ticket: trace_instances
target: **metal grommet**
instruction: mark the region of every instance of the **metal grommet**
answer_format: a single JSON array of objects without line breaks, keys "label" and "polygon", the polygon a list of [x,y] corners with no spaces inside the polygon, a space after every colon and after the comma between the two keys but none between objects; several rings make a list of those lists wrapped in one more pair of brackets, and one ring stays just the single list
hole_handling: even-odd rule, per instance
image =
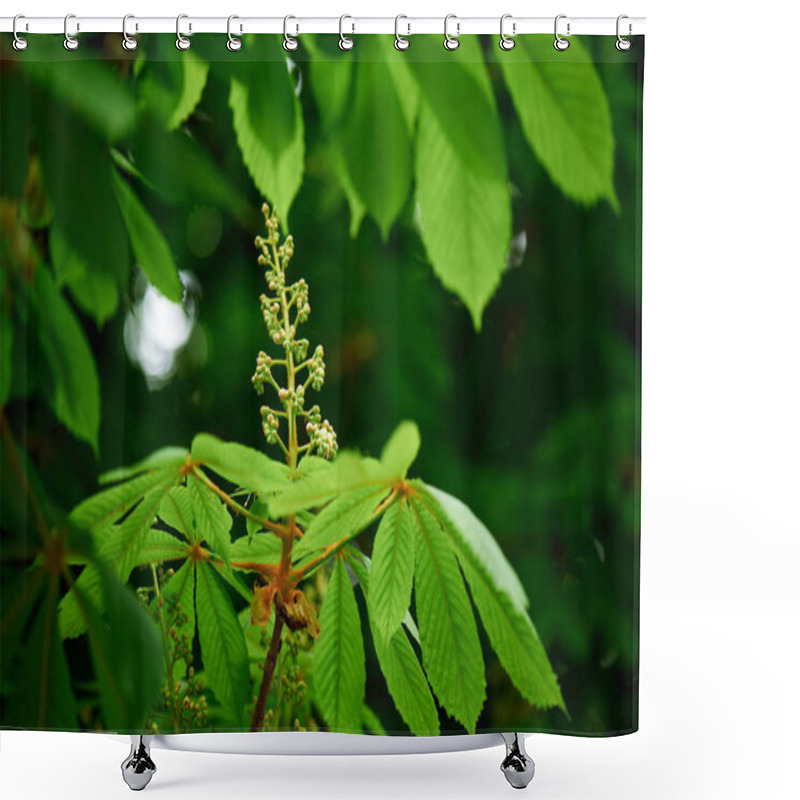
[{"label": "metal grommet", "polygon": [[[555,39],[554,44],[555,49],[559,51],[564,51],[568,49],[570,44],[569,40],[561,36],[560,35],[558,29],[559,20],[568,18],[565,14],[556,15],[554,26]],[[567,36],[570,36],[570,24],[568,21],[567,26]]]},{"label": "metal grommet", "polygon": [[[232,15],[228,17],[227,26],[227,32],[228,40],[226,45],[229,51],[234,52],[239,51],[242,47],[242,40],[233,36],[231,32],[231,21],[240,18],[236,15]],[[240,33],[241,31],[241,25],[240,27]]]},{"label": "metal grommet", "polygon": [[[25,19],[24,15],[19,14],[14,16],[12,25],[13,39],[12,45],[15,50],[20,51],[24,51],[28,46],[28,42],[26,39],[19,36],[17,30],[17,23],[19,19]],[[27,30],[27,22],[26,24],[26,32]]]},{"label": "metal grommet", "polygon": [[448,27],[449,19],[457,19],[456,14],[449,14],[445,17],[444,24],[444,40],[443,44],[445,49],[452,51],[458,49],[460,43],[457,37],[460,33],[460,22],[457,22],[456,29],[456,37],[449,36]]},{"label": "metal grommet", "polygon": [[[123,17],[122,26],[122,47],[127,51],[134,51],[138,46],[138,42],[136,38],[127,34],[127,21],[130,19],[135,19],[134,15],[128,14]],[[138,23],[135,28],[138,32]]]},{"label": "metal grommet", "polygon": [[[288,28],[288,21],[297,19],[292,15],[288,15],[284,18],[283,31],[284,39],[283,48],[290,53],[298,49],[299,43],[297,39],[289,36],[287,28]],[[295,34],[299,33],[299,26],[296,22],[295,26],[296,28]]]},{"label": "metal grommet", "polygon": [[[181,34],[180,25],[182,19],[188,18],[188,14],[179,14],[176,19],[176,48],[182,51],[188,50],[191,46],[191,40]],[[191,33],[191,22],[189,28]]]},{"label": "metal grommet", "polygon": [[[620,15],[617,19],[616,30],[617,40],[615,45],[618,50],[623,52],[627,51],[631,48],[632,43],[629,39],[622,37],[620,31],[622,19],[629,19],[628,15]],[[628,35],[632,35],[632,24],[628,23]]]},{"label": "metal grommet", "polygon": [[[76,14],[67,14],[64,19],[64,48],[70,51],[78,49],[80,43],[78,39],[70,35],[68,31],[68,24],[70,19],[76,18]],[[76,32],[79,31],[79,24],[76,22]]]},{"label": "metal grommet", "polygon": [[[402,19],[408,19],[406,15],[400,14],[395,19],[395,39],[394,46],[399,51],[406,51],[410,46],[410,39],[400,36],[399,31],[399,21]],[[407,35],[410,35],[410,23],[407,23],[408,30]]]},{"label": "metal grommet", "polygon": [[[502,50],[509,51],[513,49],[516,43],[514,39],[505,35],[504,30],[504,24],[506,19],[512,19],[512,14],[504,14],[500,20],[500,38],[499,45]],[[516,35],[516,23],[512,21],[512,35]]]},{"label": "metal grommet", "polygon": [[[347,51],[353,49],[355,43],[353,39],[344,35],[343,32],[343,24],[345,19],[353,19],[350,15],[345,14],[340,17],[339,26],[339,34],[340,38],[339,43],[340,50]],[[352,24],[353,32],[355,28],[354,24]]]}]

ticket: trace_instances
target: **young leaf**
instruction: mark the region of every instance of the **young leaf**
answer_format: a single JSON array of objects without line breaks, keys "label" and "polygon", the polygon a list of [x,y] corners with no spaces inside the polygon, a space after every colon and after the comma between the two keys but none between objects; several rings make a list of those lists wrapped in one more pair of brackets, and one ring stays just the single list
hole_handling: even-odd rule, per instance
[{"label": "young leaf", "polygon": [[499,61],[528,142],[554,182],[568,196],[587,205],[605,197],[616,210],[618,203],[613,184],[614,140],[610,110],[604,89],[591,58],[578,40],[572,39],[570,49],[555,55],[551,46],[540,37],[522,37],[520,45]]},{"label": "young leaf", "polygon": [[35,275],[39,323],[37,329],[44,354],[52,373],[52,398],[53,410],[60,421],[77,437],[89,443],[97,455],[100,418],[100,399],[99,382],[93,356],[80,324],[70,307],[56,288],[48,269],[38,268]]},{"label": "young leaf", "polygon": [[193,438],[191,451],[193,459],[202,463],[237,486],[257,492],[264,498],[287,485],[289,471],[286,465],[271,459],[258,450],[234,442],[224,442],[208,434],[198,434]]},{"label": "young leaf", "polygon": [[374,632],[385,642],[389,642],[400,626],[410,604],[414,572],[414,546],[415,540],[414,517],[406,499],[402,498],[387,509],[378,528],[374,543],[370,574],[370,590],[368,606],[370,621]]},{"label": "young leaf", "polygon": [[181,304],[183,295],[183,286],[169,247],[161,231],[150,216],[131,186],[114,169],[113,174],[113,184],[119,206],[125,220],[136,260],[149,279],[150,283],[172,302]]},{"label": "young leaf", "polygon": [[208,683],[221,703],[232,711],[237,720],[242,718],[245,706],[249,699],[250,687],[248,655],[243,633],[227,591],[221,586],[213,568],[205,562],[196,562],[196,592],[195,596],[197,623],[203,662]]},{"label": "young leaf", "polygon": [[420,434],[416,423],[409,421],[403,421],[394,431],[381,452],[381,462],[388,474],[404,478],[409,468],[416,458],[420,445]]},{"label": "young leaf", "polygon": [[378,224],[384,240],[405,202],[410,188],[412,169],[411,159],[412,143],[400,100],[397,95],[389,66],[380,56],[384,44],[367,36],[357,54],[360,58],[355,70],[355,84],[340,138],[342,155],[351,184],[369,212]]},{"label": "young leaf", "polygon": [[145,534],[137,556],[137,565],[152,564],[175,560],[185,560],[189,555],[189,547],[186,541],[182,540],[165,531],[151,527]]},{"label": "young leaf", "polygon": [[151,472],[158,469],[180,469],[186,462],[188,451],[184,448],[167,446],[157,450],[135,464],[127,467],[120,467],[103,473],[99,479],[100,484],[104,484],[126,480],[144,472]]},{"label": "young leaf", "polygon": [[315,551],[321,550],[339,542],[343,543],[355,537],[370,523],[377,507],[386,495],[388,490],[380,485],[363,487],[343,494],[327,506],[316,516],[303,537],[293,548],[294,559],[299,559]]},{"label": "young leaf", "polygon": [[486,689],[483,658],[472,608],[457,564],[448,541],[435,518],[419,500],[412,497],[409,502],[416,517],[415,570],[415,597],[425,671],[437,697],[447,712],[464,725],[468,732],[473,733],[484,702]]},{"label": "young leaf", "polygon": [[230,561],[230,532],[232,525],[232,518],[223,501],[202,484],[194,475],[188,477],[188,486],[198,540],[207,542],[227,565]]},{"label": "young leaf", "polygon": [[247,561],[259,564],[276,564],[280,561],[282,549],[281,540],[271,532],[255,534],[251,539],[245,536],[238,539],[231,545],[230,556],[232,561],[239,562]]},{"label": "young leaf", "polygon": [[299,101],[294,92],[293,78],[289,73],[285,56],[276,40],[264,37],[256,44],[251,37],[246,45],[251,48],[257,46],[266,48],[269,52],[264,60],[253,62],[249,67],[237,71],[231,81],[229,104],[233,114],[233,124],[238,144],[245,164],[258,190],[287,218],[293,201],[302,181],[304,165],[304,138],[303,117]]},{"label": "young leaf", "polygon": [[321,632],[313,651],[314,665],[313,669],[315,698],[323,717],[331,730],[337,732],[361,733],[361,720],[366,684],[365,655],[358,609],[349,576],[343,560],[336,557],[333,570],[319,616]]},{"label": "young leaf", "polygon": [[166,583],[161,589],[162,596],[174,599],[180,604],[180,613],[187,615],[187,621],[183,627],[193,641],[196,625],[195,602],[195,589],[196,575],[195,564],[188,558],[184,563]]},{"label": "young leaf", "polygon": [[528,601],[518,577],[487,529],[461,501],[440,490],[414,482],[421,487],[418,501],[431,512],[451,541],[470,587],[474,601],[493,648],[507,673],[524,697],[533,704],[544,708],[554,706],[565,708],[556,677],[534,627],[526,611]]},{"label": "young leaf", "polygon": [[458,296],[470,312],[476,330],[480,330],[483,310],[496,290],[506,263],[506,255],[511,237],[511,203],[501,136],[491,125],[488,130],[469,103],[464,109],[463,128],[474,132],[487,152],[499,154],[493,167],[479,170],[474,162],[466,161],[446,133],[428,103],[423,103],[420,113],[415,172],[416,178],[416,198],[419,205],[421,236],[435,273],[446,288]]}]

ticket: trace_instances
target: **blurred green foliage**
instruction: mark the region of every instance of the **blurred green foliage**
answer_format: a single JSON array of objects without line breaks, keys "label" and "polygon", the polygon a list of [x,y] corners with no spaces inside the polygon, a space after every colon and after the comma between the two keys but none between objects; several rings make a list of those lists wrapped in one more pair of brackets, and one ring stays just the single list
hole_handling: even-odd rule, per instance
[{"label": "blurred green foliage", "polygon": [[[329,376],[321,399],[342,440],[376,454],[398,419],[416,419],[422,432],[419,471],[468,503],[498,538],[531,597],[531,613],[556,670],[571,717],[528,707],[496,664],[488,663],[488,698],[478,728],[563,730],[584,733],[627,731],[637,726],[641,115],[642,40],[623,55],[606,39],[574,40],[567,53],[556,53],[550,37],[522,37],[516,50],[504,54],[493,39],[465,38],[456,54],[444,51],[439,37],[416,37],[408,53],[396,53],[390,37],[362,37],[352,53],[339,52],[334,37],[304,37],[288,68],[278,37],[247,38],[242,52],[230,54],[215,37],[197,37],[189,54],[176,52],[172,36],[143,36],[139,54],[124,53],[116,37],[83,37],[80,51],[66,54],[58,37],[31,36],[28,51],[18,54],[4,40],[0,52],[0,254],[0,381],[4,453],[22,449],[23,479],[2,463],[3,616],[9,607],[7,587],[43,543],[11,514],[9,498],[39,485],[46,529],[59,530],[57,507],[69,509],[96,489],[98,472],[135,461],[168,442],[187,446],[196,430],[260,447],[258,404],[248,383],[263,334],[257,300],[262,277],[253,264],[251,244],[263,195],[287,215],[298,246],[296,259],[316,298],[308,335],[326,346]],[[143,311],[149,285],[185,306],[190,332],[156,389],[132,356],[132,320]],[[77,678],[77,714],[86,726],[120,719],[95,682],[92,654],[69,644],[64,652]],[[403,728],[382,687],[368,640],[367,697],[387,731]],[[13,691],[4,661],[1,692]],[[33,626],[28,637],[49,636],[52,629]]]}]

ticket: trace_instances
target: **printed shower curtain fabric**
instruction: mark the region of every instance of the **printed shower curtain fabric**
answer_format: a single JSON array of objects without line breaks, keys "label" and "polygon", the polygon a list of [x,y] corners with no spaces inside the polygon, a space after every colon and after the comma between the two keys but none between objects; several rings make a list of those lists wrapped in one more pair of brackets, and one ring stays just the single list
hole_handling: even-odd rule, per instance
[{"label": "printed shower curtain fabric", "polygon": [[306,35],[289,55],[275,36],[250,36],[236,53],[217,35],[199,36],[181,53],[171,35],[142,36],[137,51],[123,51],[118,34],[82,36],[79,50],[67,52],[58,36],[33,36],[25,53],[2,41],[2,277],[2,508],[2,727],[147,732],[313,730],[398,735],[520,731],[616,734],[637,729],[640,331],[641,116],[643,39],[619,53],[613,37],[572,38],[568,51],[556,51],[552,36],[521,36],[507,53],[490,37],[463,36],[458,51],[444,50],[441,37],[417,36],[399,53],[392,37],[362,36],[344,53],[333,36]]}]

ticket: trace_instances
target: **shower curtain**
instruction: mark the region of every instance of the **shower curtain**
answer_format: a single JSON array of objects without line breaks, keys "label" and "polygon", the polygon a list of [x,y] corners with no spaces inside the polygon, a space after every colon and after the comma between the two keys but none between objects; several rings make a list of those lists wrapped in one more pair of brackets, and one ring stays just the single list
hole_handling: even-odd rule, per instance
[{"label": "shower curtain", "polygon": [[642,36],[621,52],[612,37],[574,37],[562,52],[550,36],[520,35],[509,51],[495,37],[462,36],[457,50],[443,48],[441,36],[414,36],[402,51],[391,36],[356,36],[349,51],[333,35],[299,35],[297,50],[286,50],[281,36],[245,35],[241,49],[226,49],[224,36],[197,35],[180,51],[173,35],[142,35],[136,50],[121,47],[119,34],[85,35],[72,51],[55,35],[30,35],[27,50],[16,52],[5,34],[0,51],[1,213],[0,423],[2,428],[0,726],[8,728],[153,732],[317,730],[368,734],[427,735],[505,731],[611,735],[637,729],[640,372]]}]

